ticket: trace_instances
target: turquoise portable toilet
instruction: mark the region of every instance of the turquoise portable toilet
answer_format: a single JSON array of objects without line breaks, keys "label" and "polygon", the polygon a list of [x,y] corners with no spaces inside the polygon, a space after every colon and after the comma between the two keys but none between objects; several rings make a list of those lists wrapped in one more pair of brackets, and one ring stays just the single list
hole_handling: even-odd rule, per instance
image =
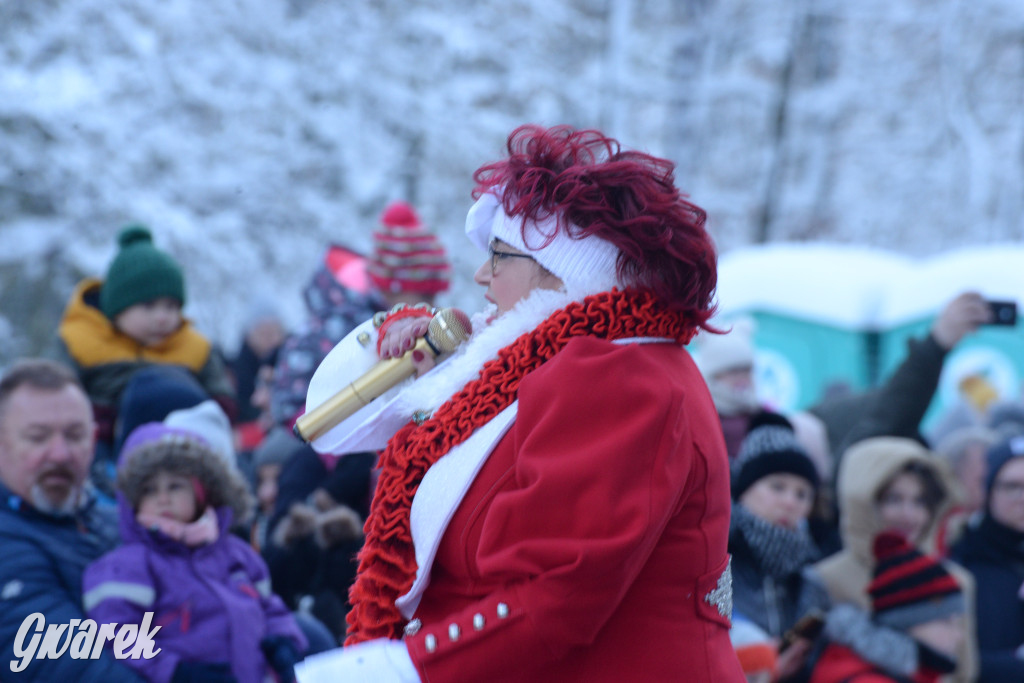
[{"label": "turquoise portable toilet", "polygon": [[[845,245],[780,243],[736,250],[720,256],[718,274],[718,313],[712,323],[722,329],[744,316],[754,319],[755,379],[761,401],[782,413],[808,408],[818,402],[828,386],[838,382],[854,390],[869,388],[872,381],[873,331],[887,280],[902,278],[911,265],[908,259],[888,252]],[[693,345],[696,357],[700,354],[700,334]]]}]

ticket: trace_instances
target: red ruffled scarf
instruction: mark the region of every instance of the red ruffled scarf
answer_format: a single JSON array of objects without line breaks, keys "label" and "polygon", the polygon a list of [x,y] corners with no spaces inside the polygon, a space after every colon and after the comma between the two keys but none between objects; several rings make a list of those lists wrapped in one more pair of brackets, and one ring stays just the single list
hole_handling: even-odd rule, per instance
[{"label": "red ruffled scarf", "polygon": [[380,637],[400,639],[406,621],[395,605],[395,600],[408,591],[414,580],[417,568],[410,526],[410,508],[414,496],[427,470],[450,449],[466,440],[475,430],[489,421],[516,400],[521,379],[557,354],[572,337],[589,336],[610,340],[651,337],[670,338],[681,344],[687,344],[698,329],[688,315],[671,312],[648,292],[615,290],[594,295],[557,311],[533,330],[499,351],[497,357],[484,365],[479,378],[467,384],[420,425],[410,422],[393,436],[379,459],[380,475],[365,530],[367,539],[360,553],[357,579],[351,590],[346,646]]}]

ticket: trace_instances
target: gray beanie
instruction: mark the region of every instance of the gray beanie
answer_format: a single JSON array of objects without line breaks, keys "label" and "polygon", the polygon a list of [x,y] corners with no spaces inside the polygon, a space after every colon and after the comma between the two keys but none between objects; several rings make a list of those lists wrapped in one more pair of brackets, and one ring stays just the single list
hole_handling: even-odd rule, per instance
[{"label": "gray beanie", "polygon": [[253,465],[257,468],[266,465],[278,464],[282,466],[303,443],[289,430],[279,426],[274,426],[253,453]]}]

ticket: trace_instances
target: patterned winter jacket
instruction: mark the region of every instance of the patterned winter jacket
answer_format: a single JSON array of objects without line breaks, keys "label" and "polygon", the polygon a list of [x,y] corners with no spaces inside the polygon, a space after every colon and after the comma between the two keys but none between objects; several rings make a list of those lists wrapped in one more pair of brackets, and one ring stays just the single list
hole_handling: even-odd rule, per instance
[{"label": "patterned winter jacket", "polygon": [[303,292],[309,315],[306,329],[287,338],[278,353],[271,399],[271,409],[274,420],[289,427],[295,418],[304,411],[309,383],[316,369],[330,350],[354,328],[387,306],[373,290],[364,293],[344,286],[337,280],[324,262],[318,268]]}]

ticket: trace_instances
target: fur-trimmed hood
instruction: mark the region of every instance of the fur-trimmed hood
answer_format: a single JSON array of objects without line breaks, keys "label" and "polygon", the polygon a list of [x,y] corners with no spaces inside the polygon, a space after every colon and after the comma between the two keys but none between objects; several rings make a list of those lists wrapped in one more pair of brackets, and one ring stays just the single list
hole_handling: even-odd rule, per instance
[{"label": "fur-trimmed hood", "polygon": [[[954,503],[952,477],[942,462],[916,441],[897,437],[875,437],[858,442],[844,453],[838,473],[837,495],[841,513],[841,532],[844,549],[814,564],[810,571],[825,585],[834,603],[850,603],[865,611],[871,608],[866,588],[871,580],[875,562],[871,550],[872,541],[882,527],[876,509],[877,495],[898,471],[913,461],[933,469],[947,494],[941,502],[918,548],[933,554],[938,523]],[[946,567],[956,578],[968,602],[967,636],[958,653],[959,668],[950,681],[972,681],[976,676],[978,657],[973,616],[974,582],[969,573],[951,562],[946,562]]]},{"label": "fur-trimmed hood", "polygon": [[223,518],[227,513],[232,519],[243,521],[248,518],[253,507],[253,499],[248,486],[241,474],[213,451],[201,437],[185,430],[168,427],[160,423],[149,423],[136,429],[126,442],[119,459],[117,471],[117,484],[120,507],[122,535],[138,525],[134,517],[144,483],[159,471],[164,470],[188,477],[195,477],[203,487],[208,505],[216,510],[223,526]]}]

